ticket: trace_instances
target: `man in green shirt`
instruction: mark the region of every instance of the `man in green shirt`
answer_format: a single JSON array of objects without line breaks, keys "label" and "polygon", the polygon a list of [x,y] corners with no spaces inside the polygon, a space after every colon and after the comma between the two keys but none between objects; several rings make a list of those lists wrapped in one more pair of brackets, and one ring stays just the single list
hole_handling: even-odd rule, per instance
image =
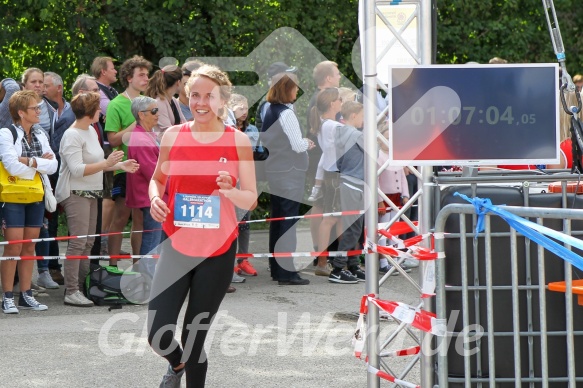
[{"label": "man in green shirt", "polygon": [[[131,112],[131,101],[147,89],[149,72],[152,68],[152,64],[141,56],[134,56],[123,63],[119,70],[119,76],[120,82],[126,89],[109,103],[106,114],[105,131],[111,147],[125,151],[123,160],[127,160],[127,147],[131,133],[135,126],[135,120]],[[130,215],[132,212],[132,231],[141,231],[143,227],[143,219],[141,211],[133,212],[125,205],[126,181],[126,172],[119,170],[114,173],[114,182],[112,192],[112,198],[115,202],[109,228],[110,233],[122,232],[128,221]],[[108,241],[108,249],[109,255],[120,255],[122,240],[122,235],[110,235]],[[132,233],[131,240],[133,254],[138,254],[141,243],[141,233]],[[116,265],[117,260],[110,260],[110,265]]]}]

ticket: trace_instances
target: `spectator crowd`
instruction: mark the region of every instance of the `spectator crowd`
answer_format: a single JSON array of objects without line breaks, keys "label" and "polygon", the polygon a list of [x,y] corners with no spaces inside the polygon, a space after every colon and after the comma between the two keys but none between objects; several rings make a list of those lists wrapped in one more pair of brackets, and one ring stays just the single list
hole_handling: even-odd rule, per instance
[{"label": "spectator crowd", "polygon": [[[33,190],[37,175],[46,190],[53,190],[59,206],[53,211],[48,211],[42,199],[30,196],[18,201],[0,197],[3,236],[6,241],[56,237],[59,227],[59,214],[63,213],[70,236],[102,235],[70,240],[65,255],[111,255],[130,254],[122,251],[122,233],[130,221],[131,237],[131,254],[138,255],[154,254],[167,236],[161,232],[161,224],[150,214],[151,200],[148,189],[158,161],[163,134],[171,128],[193,121],[193,112],[187,82],[204,64],[195,60],[176,66],[166,66],[153,71],[153,64],[141,56],[133,56],[117,67],[113,58],[95,57],[88,74],[79,74],[71,88],[72,101],[65,100],[63,80],[58,74],[32,67],[27,69],[19,80],[7,78],[0,83],[0,149],[2,157],[2,170],[29,183]],[[360,92],[340,86],[342,78],[336,62],[323,61],[312,70],[316,89],[311,97],[306,119],[298,117],[294,104],[299,90],[297,69],[282,62],[273,63],[267,70],[268,93],[257,106],[255,120],[249,118],[249,103],[245,95],[230,93],[223,125],[246,134],[251,145],[257,178],[269,183],[271,217],[299,216],[301,202],[311,203],[313,214],[365,209],[364,180],[363,109]],[[89,308],[94,303],[83,293],[83,283],[89,271],[89,260],[37,260],[38,278],[33,282],[33,261],[1,261],[2,307],[4,314],[18,313],[20,309],[45,310],[49,308],[34,297],[40,291],[65,287],[64,304]],[[310,225],[315,252],[348,251],[363,248],[363,216],[311,218]],[[408,170],[388,165],[388,131],[385,123],[380,123],[378,165],[384,170],[379,176],[380,187],[395,206],[402,206],[409,199]],[[360,255],[329,258],[323,254],[314,260],[315,275],[327,277],[331,283],[352,284],[365,281]],[[296,251],[296,219],[270,223],[269,250],[272,254]],[[292,261],[270,258],[270,276],[281,285],[307,285],[310,281],[301,277]],[[37,255],[42,256],[59,256],[57,241],[37,243],[15,243],[4,246],[3,256]],[[248,259],[236,259],[231,283],[245,282],[246,276],[258,276],[257,271]],[[238,253],[249,253],[249,224],[239,224],[237,241]],[[140,259],[137,264],[141,272],[153,277],[156,270],[156,259]],[[389,204],[378,198],[380,215],[390,220]],[[251,211],[237,208],[238,220],[250,220]],[[380,113],[386,106],[386,99],[379,93],[377,104]],[[382,273],[390,270],[386,260],[380,264]],[[19,284],[20,296],[15,300],[14,285]],[[117,266],[117,260],[111,259],[108,265]],[[236,291],[231,285],[227,292]]]}]

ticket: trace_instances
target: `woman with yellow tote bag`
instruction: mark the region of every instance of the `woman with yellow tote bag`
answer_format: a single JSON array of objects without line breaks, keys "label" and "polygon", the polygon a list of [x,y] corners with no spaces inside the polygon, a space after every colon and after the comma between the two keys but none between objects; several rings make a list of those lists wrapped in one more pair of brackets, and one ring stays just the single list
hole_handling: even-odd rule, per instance
[{"label": "woman with yellow tote bag", "polygon": [[[41,98],[33,91],[21,91],[16,93],[9,99],[9,110],[14,123],[14,128],[0,128],[0,154],[2,158],[0,169],[6,174],[0,174],[0,205],[2,212],[2,231],[6,241],[38,238],[43,219],[45,205],[43,199],[42,183],[39,174],[53,174],[57,169],[58,164],[45,133],[38,125],[41,111]],[[34,262],[30,260],[23,261],[1,261],[0,272],[3,292],[2,299],[2,311],[7,314],[17,314],[21,308],[39,311],[47,310],[47,306],[39,303],[32,295],[31,282]],[[3,256],[34,256],[35,243],[5,245]],[[17,306],[13,293],[14,277],[17,267],[21,291]],[[40,183],[40,190],[34,187]],[[17,189],[18,183],[22,187]],[[15,131],[16,137],[12,136]]]}]

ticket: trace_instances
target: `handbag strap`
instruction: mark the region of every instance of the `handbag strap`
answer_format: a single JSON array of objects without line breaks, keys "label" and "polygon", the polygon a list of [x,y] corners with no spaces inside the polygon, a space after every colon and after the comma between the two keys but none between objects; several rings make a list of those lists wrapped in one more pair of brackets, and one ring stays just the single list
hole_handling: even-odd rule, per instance
[{"label": "handbag strap", "polygon": [[16,129],[16,127],[13,123],[9,128],[10,131],[13,137],[13,144],[15,144],[17,140],[18,136]]}]

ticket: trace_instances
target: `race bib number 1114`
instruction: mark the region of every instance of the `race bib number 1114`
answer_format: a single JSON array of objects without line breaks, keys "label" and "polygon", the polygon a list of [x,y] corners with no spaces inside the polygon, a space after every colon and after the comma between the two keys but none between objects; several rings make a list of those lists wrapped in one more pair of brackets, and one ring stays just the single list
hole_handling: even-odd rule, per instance
[{"label": "race bib number 1114", "polygon": [[219,196],[213,196],[194,194],[186,194],[176,193],[174,204],[174,225],[179,227],[196,228],[212,228],[217,229],[220,225],[220,200]]}]

